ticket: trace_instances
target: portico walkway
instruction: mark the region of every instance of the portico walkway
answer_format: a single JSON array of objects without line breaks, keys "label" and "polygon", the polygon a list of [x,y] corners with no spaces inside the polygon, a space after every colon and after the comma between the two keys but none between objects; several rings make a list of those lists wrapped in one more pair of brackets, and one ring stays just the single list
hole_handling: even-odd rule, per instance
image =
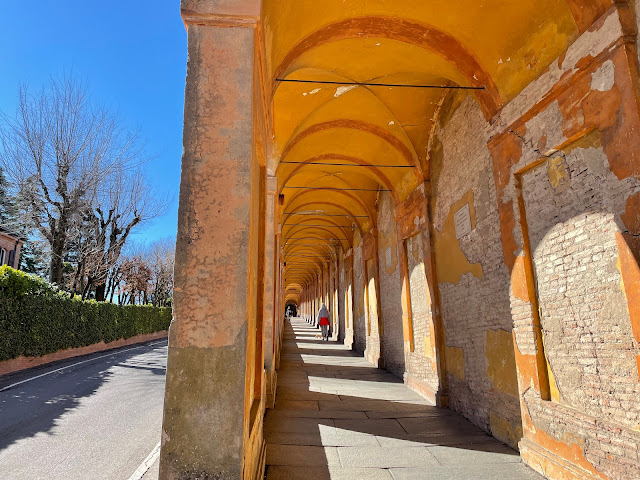
[{"label": "portico walkway", "polygon": [[401,381],[389,373],[374,367],[364,359],[335,342],[323,342],[318,338],[319,330],[294,317],[285,329],[275,410],[269,410],[266,417],[265,434],[267,445],[267,480],[306,480],[339,479],[343,480],[412,479],[484,479],[489,478],[537,480],[542,478],[522,463],[518,453],[491,437],[451,410],[436,408],[403,385]]}]

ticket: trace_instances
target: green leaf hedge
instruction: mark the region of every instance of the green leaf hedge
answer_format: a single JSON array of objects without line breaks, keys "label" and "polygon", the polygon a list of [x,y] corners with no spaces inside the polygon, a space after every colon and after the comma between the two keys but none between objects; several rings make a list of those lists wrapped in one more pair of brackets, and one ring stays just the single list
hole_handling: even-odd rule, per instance
[{"label": "green leaf hedge", "polygon": [[105,302],[83,301],[77,297],[73,298],[38,277],[18,271],[3,265],[0,269],[0,361],[15,358],[21,355],[30,356],[40,356],[64,349],[86,346],[104,341],[105,343],[138,335],[167,330],[171,321],[171,308],[142,305],[134,305],[122,306]]}]

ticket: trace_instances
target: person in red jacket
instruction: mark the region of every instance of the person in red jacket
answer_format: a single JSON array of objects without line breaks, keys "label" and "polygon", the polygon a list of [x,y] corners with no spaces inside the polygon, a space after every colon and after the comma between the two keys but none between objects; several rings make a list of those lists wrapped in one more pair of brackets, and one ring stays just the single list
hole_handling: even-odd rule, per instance
[{"label": "person in red jacket", "polygon": [[329,339],[329,328],[330,324],[329,319],[329,312],[325,304],[323,302],[317,316],[318,325],[321,327],[322,333],[322,339],[328,341]]}]

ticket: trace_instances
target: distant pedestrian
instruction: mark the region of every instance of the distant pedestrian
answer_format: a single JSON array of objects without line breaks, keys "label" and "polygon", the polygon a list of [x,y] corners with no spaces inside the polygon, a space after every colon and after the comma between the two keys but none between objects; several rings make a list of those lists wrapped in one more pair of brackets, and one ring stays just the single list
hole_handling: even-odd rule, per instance
[{"label": "distant pedestrian", "polygon": [[322,332],[322,339],[328,341],[329,337],[329,328],[330,324],[329,319],[329,312],[325,304],[323,302],[318,313],[318,324],[321,328]]}]

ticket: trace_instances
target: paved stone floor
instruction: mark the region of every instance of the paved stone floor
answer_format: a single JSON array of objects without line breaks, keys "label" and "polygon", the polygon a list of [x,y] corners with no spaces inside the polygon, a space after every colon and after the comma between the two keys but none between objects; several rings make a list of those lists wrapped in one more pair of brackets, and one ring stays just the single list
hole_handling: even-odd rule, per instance
[{"label": "paved stone floor", "polygon": [[437,408],[403,385],[402,381],[385,371],[377,369],[361,357],[335,342],[324,342],[317,338],[319,331],[302,320],[294,318],[286,327],[278,380],[276,408],[267,412],[265,427],[267,450],[267,480],[321,480],[325,479],[358,480],[399,479],[461,480],[497,478],[503,480],[538,480],[542,478],[522,463],[518,453],[491,437],[451,410]]}]

